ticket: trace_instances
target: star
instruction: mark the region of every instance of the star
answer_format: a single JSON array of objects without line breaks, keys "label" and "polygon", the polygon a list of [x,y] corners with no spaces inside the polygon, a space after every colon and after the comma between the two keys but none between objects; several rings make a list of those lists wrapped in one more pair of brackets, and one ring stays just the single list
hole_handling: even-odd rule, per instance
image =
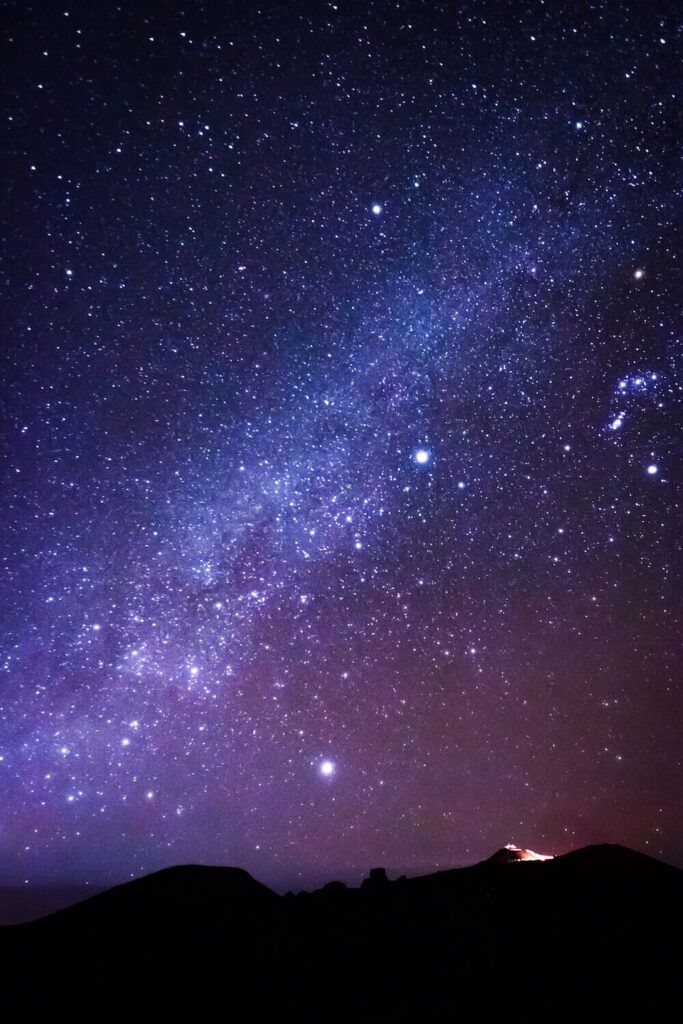
[{"label": "star", "polygon": [[[683,404],[675,363],[679,280],[672,270],[677,166],[670,135],[672,47],[646,5],[615,5],[605,46],[606,0],[583,6],[544,4],[543,27],[496,16],[471,19],[468,4],[407,4],[384,22],[335,2],[303,5],[301,17],[237,14],[227,27],[221,4],[162,5],[143,32],[117,3],[96,18],[112,54],[134,55],[135,74],[112,76],[87,27],[43,4],[14,4],[3,69],[13,106],[5,123],[12,245],[2,271],[10,323],[1,378],[3,419],[0,605],[7,638],[0,651],[0,789],[3,793],[0,889],[31,871],[46,884],[122,878],[185,858],[236,864],[277,889],[288,877],[307,885],[325,862],[352,880],[359,864],[381,856],[398,870],[468,862],[521,820],[566,851],[561,822],[578,822],[587,842],[610,831],[647,849],[656,815],[662,849],[681,860],[672,764],[678,753],[670,725],[683,674],[675,630],[680,584],[675,574],[678,464],[673,458]],[[607,738],[622,745],[630,792],[594,753]]]}]

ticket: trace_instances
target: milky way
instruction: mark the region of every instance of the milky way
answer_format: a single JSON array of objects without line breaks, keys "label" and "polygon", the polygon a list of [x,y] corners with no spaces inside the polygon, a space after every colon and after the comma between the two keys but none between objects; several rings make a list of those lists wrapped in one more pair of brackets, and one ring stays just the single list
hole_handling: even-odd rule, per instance
[{"label": "milky way", "polygon": [[374,863],[408,873],[473,861],[509,840],[553,854],[596,840],[622,842],[681,863],[680,527],[681,285],[676,118],[681,75],[674,5],[517,3],[67,4],[5,3],[3,273],[0,772],[0,881],[108,883],[176,862],[240,864],[271,885],[303,885],[336,875],[352,881]]}]

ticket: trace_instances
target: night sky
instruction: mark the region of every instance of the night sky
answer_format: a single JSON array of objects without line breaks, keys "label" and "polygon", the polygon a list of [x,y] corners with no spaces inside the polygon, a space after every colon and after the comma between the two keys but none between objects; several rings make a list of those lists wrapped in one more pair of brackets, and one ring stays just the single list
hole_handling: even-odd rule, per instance
[{"label": "night sky", "polygon": [[680,30],[672,3],[199,3],[3,3],[4,68],[0,584],[0,883],[112,883],[177,862],[241,865],[268,885],[301,887],[334,877],[355,881],[375,863],[407,874],[473,862],[509,841],[549,854],[610,840],[683,864],[681,741],[681,425]]}]

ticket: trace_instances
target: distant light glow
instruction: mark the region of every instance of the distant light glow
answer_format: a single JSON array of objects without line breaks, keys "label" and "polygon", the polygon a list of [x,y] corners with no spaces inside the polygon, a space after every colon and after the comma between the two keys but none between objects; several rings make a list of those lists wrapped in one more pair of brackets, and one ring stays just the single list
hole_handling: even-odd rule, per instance
[{"label": "distant light glow", "polygon": [[329,777],[335,774],[336,767],[334,762],[330,760],[325,760],[321,762],[319,769],[320,774],[326,777]]},{"label": "distant light glow", "polygon": [[415,451],[414,456],[414,460],[417,464],[422,465],[428,464],[431,459],[431,454],[428,449],[420,448]]},{"label": "distant light glow", "polygon": [[382,205],[378,203],[374,203],[371,208],[371,212],[376,216],[379,216],[383,211]]},{"label": "distant light glow", "polygon": [[650,464],[647,468],[647,473],[650,475],[656,475],[658,472],[658,466],[655,464]]}]

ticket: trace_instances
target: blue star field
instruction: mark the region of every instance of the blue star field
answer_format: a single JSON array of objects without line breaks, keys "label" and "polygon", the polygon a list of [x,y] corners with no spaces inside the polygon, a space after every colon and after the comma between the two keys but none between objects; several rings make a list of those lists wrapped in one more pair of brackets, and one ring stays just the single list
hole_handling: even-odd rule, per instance
[{"label": "blue star field", "polygon": [[681,377],[680,154],[675,141],[681,82],[676,4],[346,3],[4,4],[2,462],[0,712],[0,882],[109,884],[173,863],[238,864],[273,886],[301,886],[335,876],[355,880],[375,862],[408,873],[474,861],[509,840],[554,854],[588,842],[616,840],[681,864]]}]

